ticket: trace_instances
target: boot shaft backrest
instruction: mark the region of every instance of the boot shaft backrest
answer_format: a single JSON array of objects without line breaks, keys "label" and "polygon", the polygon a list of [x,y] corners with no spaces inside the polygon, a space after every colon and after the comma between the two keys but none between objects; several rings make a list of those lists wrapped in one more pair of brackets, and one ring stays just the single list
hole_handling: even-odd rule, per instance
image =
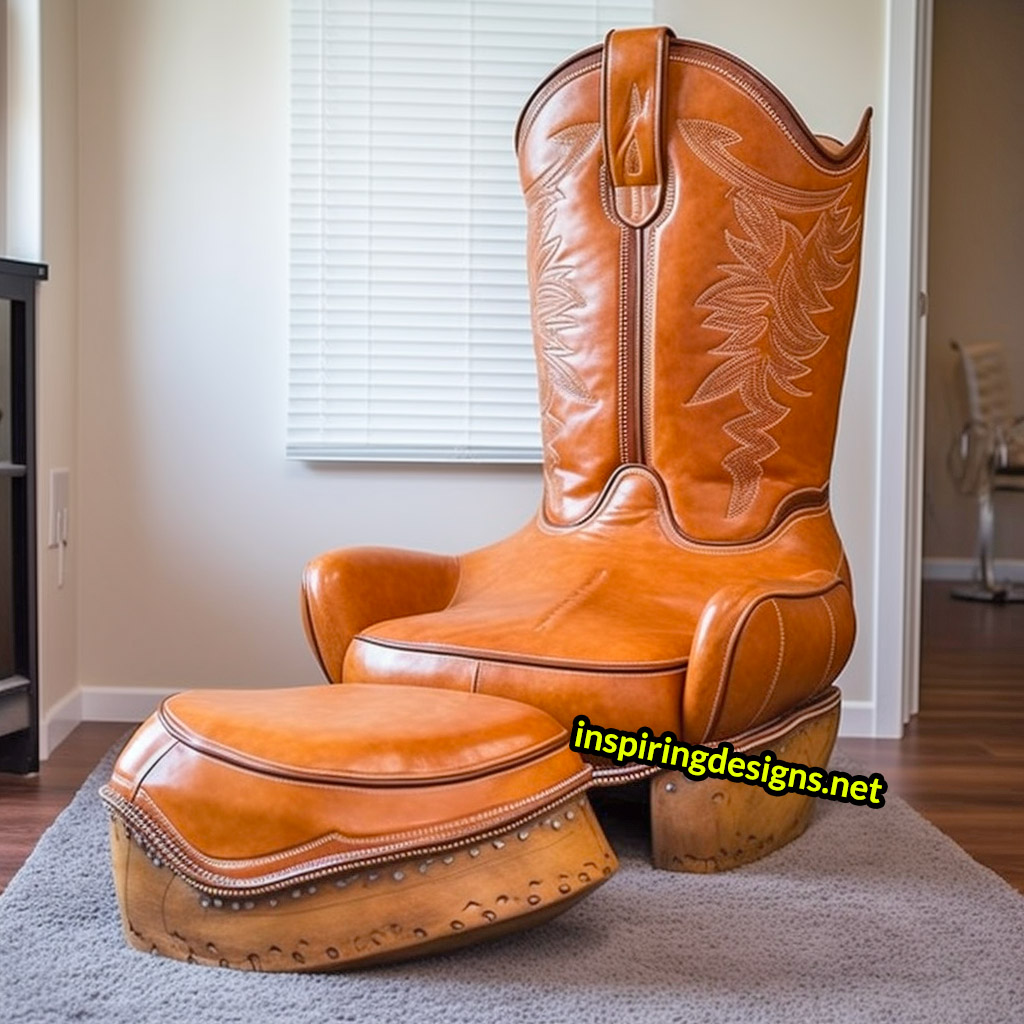
[{"label": "boot shaft backrest", "polygon": [[857,289],[867,168],[868,117],[847,147],[814,136],[773,86],[739,60],[705,45],[675,40],[665,28],[612,32],[603,47],[584,52],[557,70],[527,103],[517,133],[517,148],[528,213],[528,258],[545,456],[545,519],[557,526],[584,520],[620,465],[644,464],[661,479],[677,528],[694,540],[744,542],[765,535],[798,508],[826,503],[842,382]]}]

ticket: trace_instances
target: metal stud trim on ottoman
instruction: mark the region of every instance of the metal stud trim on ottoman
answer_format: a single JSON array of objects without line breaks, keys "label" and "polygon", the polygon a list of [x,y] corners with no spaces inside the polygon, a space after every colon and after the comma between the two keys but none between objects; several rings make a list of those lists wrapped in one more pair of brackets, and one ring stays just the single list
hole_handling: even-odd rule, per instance
[{"label": "metal stud trim on ottoman", "polygon": [[559,914],[611,875],[618,865],[585,797],[593,769],[568,748],[567,730],[541,710],[501,698],[420,688],[368,685],[249,691],[192,691],[173,696],[137,731],[120,756],[102,796],[110,811],[113,870],[126,938],[137,948],[196,963],[272,971],[328,970],[422,954],[517,930]]}]

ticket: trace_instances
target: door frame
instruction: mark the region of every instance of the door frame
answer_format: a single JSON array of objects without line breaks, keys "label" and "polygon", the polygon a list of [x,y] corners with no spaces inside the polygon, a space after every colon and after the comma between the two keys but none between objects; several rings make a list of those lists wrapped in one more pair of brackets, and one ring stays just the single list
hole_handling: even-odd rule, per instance
[{"label": "door frame", "polygon": [[874,656],[874,736],[902,737],[904,725],[918,709],[920,623],[924,384],[927,302],[927,213],[933,0],[889,0],[887,7],[885,166],[882,321],[880,325],[879,382],[880,414],[877,439],[875,647]]}]

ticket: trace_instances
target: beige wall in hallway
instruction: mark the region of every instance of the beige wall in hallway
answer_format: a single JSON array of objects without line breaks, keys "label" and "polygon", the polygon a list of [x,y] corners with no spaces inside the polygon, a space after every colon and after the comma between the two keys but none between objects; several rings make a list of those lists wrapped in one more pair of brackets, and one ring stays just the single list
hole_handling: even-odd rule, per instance
[{"label": "beige wall in hallway", "polygon": [[[957,427],[948,409],[947,392],[953,362],[948,345],[951,338],[962,340],[1001,339],[1007,348],[1019,413],[1024,414],[1024,192],[1022,185],[1024,105],[1024,4],[1014,0],[935,0],[929,220],[929,317],[928,321],[924,549],[925,558],[972,557],[976,525],[974,502],[954,491],[944,461]],[[997,556],[1024,559],[1024,499],[1013,494],[997,496]]]}]

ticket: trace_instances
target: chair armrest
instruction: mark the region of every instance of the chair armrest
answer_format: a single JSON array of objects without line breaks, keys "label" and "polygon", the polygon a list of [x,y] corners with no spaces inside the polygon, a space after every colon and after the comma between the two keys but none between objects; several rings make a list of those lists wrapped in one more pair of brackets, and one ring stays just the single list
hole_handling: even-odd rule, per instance
[{"label": "chair armrest", "polygon": [[757,580],[723,587],[708,601],[698,621],[687,669],[682,708],[683,739],[692,743],[703,743],[735,735],[798,706],[829,686],[849,657],[855,634],[855,620],[850,589],[845,579],[823,570],[785,581]]},{"label": "chair armrest", "polygon": [[390,548],[362,547],[336,550],[321,555],[306,564],[302,580],[301,607],[306,635],[324,673],[330,682],[341,682],[345,654],[352,639],[358,632],[377,622],[440,610],[450,602],[458,584],[460,568],[456,557]]}]

